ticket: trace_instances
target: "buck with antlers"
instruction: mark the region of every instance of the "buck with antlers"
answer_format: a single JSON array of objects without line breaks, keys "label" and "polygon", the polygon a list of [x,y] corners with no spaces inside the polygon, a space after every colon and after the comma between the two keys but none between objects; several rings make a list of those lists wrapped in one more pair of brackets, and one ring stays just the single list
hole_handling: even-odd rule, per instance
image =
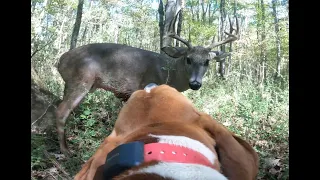
[{"label": "buck with antlers", "polygon": [[[190,43],[178,36],[174,32],[174,25],[179,11],[172,21],[171,19],[169,36],[185,44],[188,48],[182,47],[163,47],[162,50],[169,56],[137,48],[119,44],[107,43],[98,43],[85,45],[71,50],[62,55],[59,62],[58,70],[65,82],[64,96],[56,111],[56,118],[57,132],[59,137],[60,151],[67,155],[71,155],[67,146],[65,132],[65,123],[70,113],[80,102],[88,92],[93,92],[97,87],[114,93],[116,97],[120,98],[126,101],[135,90],[142,89],[149,83],[163,84],[167,84],[175,88],[181,92],[190,88],[197,91],[202,85],[202,79],[208,67],[210,59],[214,59],[218,60],[227,55],[227,53],[216,51],[211,51],[212,48],[238,39],[238,20],[237,23],[236,35],[229,33],[227,38],[220,42],[213,43],[207,47],[197,46],[193,47]],[[170,68],[168,69],[164,68],[168,66],[168,61]]]}]

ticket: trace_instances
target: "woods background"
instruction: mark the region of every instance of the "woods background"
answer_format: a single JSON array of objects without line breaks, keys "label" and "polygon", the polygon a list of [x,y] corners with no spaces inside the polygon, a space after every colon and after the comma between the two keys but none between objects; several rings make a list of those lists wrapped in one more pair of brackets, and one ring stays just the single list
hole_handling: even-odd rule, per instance
[{"label": "woods background", "polygon": [[[229,29],[229,18],[238,17],[240,29],[240,40],[221,46],[218,50],[231,52],[231,56],[227,57],[224,62],[210,61],[210,67],[203,80],[203,87],[197,91],[188,90],[183,93],[201,110],[211,115],[231,130],[251,143],[260,156],[260,171],[258,179],[289,179],[288,155],[289,87],[289,77],[288,36],[289,26],[288,15],[289,7],[287,0],[185,0],[178,28],[178,34],[196,45],[207,45],[213,40],[217,41],[224,38],[224,31]],[[72,121],[67,122],[70,148],[76,150],[76,155],[68,160],[59,152],[59,147],[54,125],[54,113],[57,103],[62,99],[64,83],[57,70],[56,65],[61,55],[71,48],[95,42],[108,42],[124,44],[156,52],[160,52],[161,41],[160,34],[163,25],[166,0],[31,0],[31,102],[32,106],[31,117],[31,175],[32,179],[70,179],[80,170],[81,166],[94,152],[103,139],[110,133],[122,103],[109,92],[99,90],[87,96],[85,100],[71,115]]]}]

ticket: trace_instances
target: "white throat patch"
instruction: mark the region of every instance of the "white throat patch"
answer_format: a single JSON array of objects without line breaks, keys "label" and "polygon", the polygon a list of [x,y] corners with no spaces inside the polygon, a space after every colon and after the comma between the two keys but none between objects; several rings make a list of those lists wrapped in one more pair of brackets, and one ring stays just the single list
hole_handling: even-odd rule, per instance
[{"label": "white throat patch", "polygon": [[227,180],[227,178],[215,169],[202,165],[197,164],[177,163],[160,162],[160,163],[141,169],[136,172],[135,172],[131,174],[149,173],[153,173],[161,176],[165,178],[170,178],[176,180]]}]

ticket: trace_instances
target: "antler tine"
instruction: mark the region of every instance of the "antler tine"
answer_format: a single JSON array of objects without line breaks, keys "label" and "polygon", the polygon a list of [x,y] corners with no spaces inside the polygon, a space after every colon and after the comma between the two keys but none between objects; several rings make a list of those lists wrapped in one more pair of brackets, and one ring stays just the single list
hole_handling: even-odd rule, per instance
[{"label": "antler tine", "polygon": [[225,31],[224,33],[228,35],[228,37],[224,40],[218,42],[214,42],[208,46],[206,47],[211,49],[213,48],[221,45],[224,44],[237,40],[239,37],[238,38],[239,27],[237,17],[236,18],[236,24],[237,28],[236,30],[236,34],[232,34],[232,32],[234,29],[232,26],[230,19],[229,17],[230,27],[230,33],[229,33]]},{"label": "antler tine", "polygon": [[178,36],[175,32],[175,23],[177,19],[178,15],[180,15],[181,11],[182,10],[179,10],[172,20],[171,20],[168,34],[166,35],[168,36],[182,42],[183,43],[190,49],[192,49],[192,47],[191,43],[184,39]]}]

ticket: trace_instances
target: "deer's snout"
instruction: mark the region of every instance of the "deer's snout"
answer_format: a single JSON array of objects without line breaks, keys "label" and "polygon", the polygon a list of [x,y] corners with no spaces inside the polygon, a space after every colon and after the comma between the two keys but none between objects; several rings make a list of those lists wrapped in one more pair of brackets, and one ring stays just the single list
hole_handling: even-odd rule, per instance
[{"label": "deer's snout", "polygon": [[192,81],[194,82],[189,82],[189,86],[192,90],[196,90],[200,89],[200,88],[202,84],[196,81]]},{"label": "deer's snout", "polygon": [[144,90],[148,93],[150,93],[151,89],[152,89],[158,86],[158,85],[154,83],[152,83],[148,84],[147,86],[145,86]]}]

